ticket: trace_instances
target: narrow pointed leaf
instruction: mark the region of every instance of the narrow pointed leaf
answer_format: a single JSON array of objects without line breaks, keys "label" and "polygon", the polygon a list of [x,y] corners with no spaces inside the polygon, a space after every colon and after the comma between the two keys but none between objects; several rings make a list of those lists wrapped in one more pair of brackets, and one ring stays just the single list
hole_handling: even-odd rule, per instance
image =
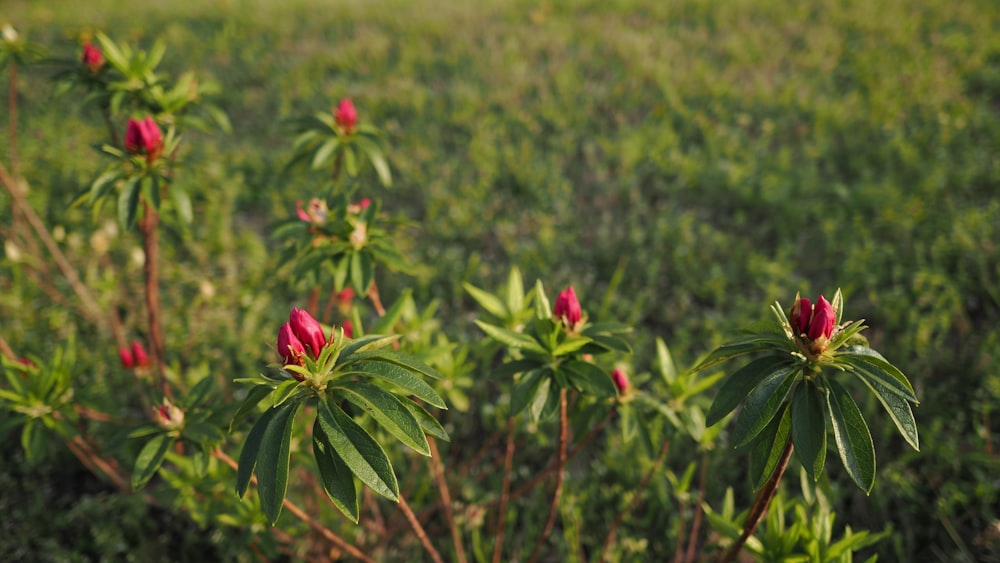
[{"label": "narrow pointed leaf", "polygon": [[875,473],[875,452],[869,429],[852,397],[840,384],[833,380],[827,379],[828,392],[827,397],[827,415],[830,422],[839,456],[850,477],[866,494],[870,492],[874,483]]},{"label": "narrow pointed leaf", "polygon": [[332,447],[355,475],[375,492],[394,501],[398,500],[398,483],[390,462],[382,447],[361,427],[338,406],[327,401],[320,401],[318,408],[318,420]]},{"label": "narrow pointed leaf", "polygon": [[883,406],[900,433],[910,446],[919,452],[919,437],[916,423],[909,403],[896,393],[890,390],[878,380],[871,378],[860,378],[872,392]]},{"label": "narrow pointed leaf", "polygon": [[489,313],[498,319],[505,319],[510,315],[506,306],[500,299],[493,295],[468,283],[463,283],[463,287],[470,296],[484,309]]},{"label": "narrow pointed leaf", "polygon": [[425,433],[450,443],[450,437],[447,432],[438,420],[431,415],[427,410],[412,401],[403,401],[403,403],[411,412],[418,421],[421,427]]},{"label": "narrow pointed leaf", "polygon": [[521,378],[514,386],[511,396],[511,415],[514,416],[518,414],[531,403],[539,391],[544,379],[549,379],[544,377],[546,370],[537,370],[524,374]]},{"label": "narrow pointed leaf", "polygon": [[355,523],[359,521],[359,504],[358,493],[353,474],[347,465],[332,446],[317,419],[313,429],[313,449],[324,491],[338,509]]},{"label": "narrow pointed leaf", "polygon": [[617,389],[613,381],[605,371],[593,364],[581,361],[571,361],[563,364],[559,369],[567,374],[570,384],[585,394],[600,398],[608,398],[617,396]]},{"label": "narrow pointed leaf", "polygon": [[819,478],[825,465],[826,451],[826,429],[823,405],[825,398],[824,394],[811,382],[805,382],[796,389],[792,403],[792,435],[796,454],[809,475],[815,480]]},{"label": "narrow pointed leaf", "polygon": [[771,334],[757,334],[741,338],[723,345],[713,351],[695,367],[693,371],[699,371],[738,356],[760,351],[789,349],[790,342],[782,336]]},{"label": "narrow pointed leaf", "polygon": [[119,195],[117,209],[119,224],[123,230],[129,230],[134,224],[139,204],[141,189],[141,185],[136,178],[131,178],[125,182]]},{"label": "narrow pointed leaf", "polygon": [[747,397],[749,393],[769,375],[781,367],[789,364],[794,360],[789,356],[772,355],[756,359],[747,364],[732,374],[724,380],[707,414],[706,424],[711,426],[719,422]]},{"label": "narrow pointed leaf", "polygon": [[757,436],[764,427],[772,420],[779,410],[801,371],[799,366],[780,367],[767,376],[747,397],[742,411],[736,423],[733,435],[734,447],[741,447]]},{"label": "narrow pointed leaf", "polygon": [[143,487],[156,473],[164,461],[166,454],[176,441],[166,433],[161,433],[156,435],[148,442],[144,446],[136,459],[132,474],[131,482],[133,489],[137,490]]},{"label": "narrow pointed leaf", "polygon": [[548,355],[546,351],[535,339],[530,336],[476,320],[475,324],[489,336],[500,343],[512,348],[518,349],[522,349],[544,355]]},{"label": "narrow pointed leaf", "polygon": [[419,423],[401,401],[393,395],[373,385],[355,381],[350,387],[338,387],[334,389],[339,392],[350,402],[362,408],[372,416],[379,425],[399,440],[416,451],[426,456],[430,456],[430,451],[428,443]]},{"label": "narrow pointed leaf", "polygon": [[840,360],[846,360],[850,365],[872,377],[877,379],[886,387],[910,402],[919,403],[912,386],[906,377],[894,366],[885,360],[873,350],[861,347],[851,347],[848,351],[836,357]]},{"label": "narrow pointed leaf", "polygon": [[754,490],[759,489],[771,476],[775,470],[790,436],[792,427],[790,406],[786,405],[781,411],[756,438],[751,455],[751,476],[755,481]]},{"label": "narrow pointed leaf", "polygon": [[447,409],[443,399],[424,381],[406,369],[395,364],[384,361],[366,361],[360,362],[353,366],[357,371],[386,381],[438,408]]},{"label": "narrow pointed leaf", "polygon": [[339,140],[336,138],[330,138],[321,144],[314,154],[311,164],[311,168],[314,170],[318,170],[328,163],[332,154],[337,148],[339,144]]},{"label": "narrow pointed leaf", "polygon": [[538,361],[531,359],[520,359],[507,362],[494,369],[490,374],[493,377],[503,379],[533,369],[539,368],[542,364]]},{"label": "narrow pointed leaf", "polygon": [[246,437],[238,462],[236,492],[239,497],[243,497],[249,485],[253,471],[255,467],[265,431],[270,423],[278,413],[280,409],[269,408],[262,414]]},{"label": "narrow pointed leaf", "polygon": [[258,482],[258,494],[265,517],[273,526],[279,517],[287,489],[291,439],[294,416],[300,404],[299,402],[292,402],[273,409],[274,415],[269,421],[262,435],[255,470]]}]

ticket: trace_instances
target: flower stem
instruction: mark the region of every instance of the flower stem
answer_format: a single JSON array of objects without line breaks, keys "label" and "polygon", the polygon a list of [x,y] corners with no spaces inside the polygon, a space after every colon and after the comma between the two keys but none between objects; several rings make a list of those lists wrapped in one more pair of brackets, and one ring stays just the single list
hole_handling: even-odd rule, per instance
[{"label": "flower stem", "polygon": [[566,459],[566,451],[568,440],[567,390],[563,387],[560,391],[560,422],[556,472],[556,484],[549,513],[544,530],[538,539],[532,552],[528,559],[528,563],[534,563],[538,558],[542,545],[552,531],[558,511],[558,507],[562,491],[564,478],[563,471]]},{"label": "flower stem", "polygon": [[431,543],[429,538],[416,516],[406,502],[404,497],[401,494],[398,499],[398,504],[405,516],[414,532],[431,558],[436,563],[443,563],[443,560],[438,552]]},{"label": "flower stem", "polygon": [[766,513],[770,502],[775,493],[789,462],[794,446],[790,437],[781,455],[775,471],[759,492],[745,520],[742,534],[735,544],[723,555],[718,559],[718,563],[730,563],[736,559],[742,548]]},{"label": "flower stem", "polygon": [[140,228],[143,238],[145,290],[146,303],[148,316],[148,326],[152,359],[158,375],[158,383],[167,398],[173,398],[165,379],[165,362],[163,337],[160,317],[161,313],[158,277],[158,240],[157,233],[159,217],[157,212],[148,200],[144,200],[144,216],[140,223]]},{"label": "flower stem", "polygon": [[499,563],[502,555],[502,548],[506,518],[506,508],[510,495],[510,476],[515,448],[514,432],[515,426],[515,420],[513,416],[509,416],[507,424],[507,437],[502,488],[498,513],[498,519],[496,536],[492,560],[493,563]]}]

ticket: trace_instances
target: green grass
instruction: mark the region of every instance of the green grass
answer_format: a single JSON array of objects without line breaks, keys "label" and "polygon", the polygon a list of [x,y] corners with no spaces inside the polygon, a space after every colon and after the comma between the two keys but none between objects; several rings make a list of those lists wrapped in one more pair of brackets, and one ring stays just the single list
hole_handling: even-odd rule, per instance
[{"label": "green grass", "polygon": [[[460,289],[463,281],[491,288],[517,263],[530,280],[543,275],[550,287],[574,282],[587,309],[595,313],[617,270],[623,278],[601,316],[623,318],[641,328],[635,367],[648,370],[654,336],[663,336],[682,365],[688,365],[742,325],[768,316],[768,302],[844,288],[848,318],[866,317],[872,343],[912,377],[922,403],[915,413],[925,436],[922,453],[904,453],[905,444],[888,431],[874,436],[881,463],[873,497],[858,498],[838,479],[840,523],[876,530],[892,521],[897,539],[879,546],[886,560],[908,560],[929,554],[942,560],[977,551],[972,540],[1000,516],[1000,495],[987,485],[998,470],[996,409],[1000,392],[1000,13],[990,1],[783,2],[778,0],[650,2],[325,2],[316,0],[137,3],[8,0],[0,17],[56,52],[75,52],[78,34],[97,29],[147,46],[158,36],[170,45],[164,67],[175,74],[189,68],[224,85],[219,101],[235,125],[232,136],[192,136],[185,156],[195,171],[183,181],[197,194],[196,225],[188,236],[173,228],[165,238],[182,242],[165,267],[165,300],[175,306],[198,299],[205,312],[171,322],[167,338],[229,377],[252,371],[266,355],[273,324],[301,294],[271,272],[277,257],[266,226],[320,189],[306,171],[280,174],[290,154],[290,135],[279,120],[332,107],[340,97],[352,96],[364,120],[379,124],[388,134],[396,186],[383,194],[386,208],[418,223],[402,244],[422,267],[414,278],[381,278],[387,296],[415,283],[419,300],[440,299],[443,330],[464,340],[476,334],[466,318],[473,305]],[[20,154],[33,201],[51,224],[64,226],[68,250],[86,256],[95,225],[85,209],[65,209],[73,194],[95,174],[95,154],[88,145],[102,140],[98,115],[78,109],[70,98],[50,99],[45,68],[23,71]],[[80,323],[55,307],[8,260],[0,265],[0,330],[16,349],[44,355],[44,342]],[[119,236],[111,248],[130,295],[139,295],[139,266],[128,259],[138,240]],[[633,526],[637,537],[652,537],[671,517],[667,503]],[[741,472],[744,456],[719,457],[721,475]],[[86,273],[111,302],[117,287],[98,272]],[[112,365],[113,350],[95,348],[92,366]],[[888,423],[873,404],[862,405],[876,428]],[[10,224],[10,201],[0,194],[0,224]],[[217,290],[211,298],[198,290],[206,280]],[[582,525],[599,526],[611,518],[597,515]]]}]

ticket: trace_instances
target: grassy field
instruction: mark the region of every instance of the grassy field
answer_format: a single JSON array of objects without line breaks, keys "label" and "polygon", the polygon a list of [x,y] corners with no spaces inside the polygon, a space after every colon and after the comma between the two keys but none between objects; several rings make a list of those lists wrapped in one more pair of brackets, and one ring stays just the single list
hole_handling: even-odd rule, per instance
[{"label": "grassy field", "polygon": [[[272,322],[304,293],[284,273],[274,274],[277,254],[268,226],[317,192],[314,177],[302,171],[284,174],[292,137],[283,119],[330,108],[342,97],[353,97],[364,120],[379,124],[388,135],[395,186],[381,194],[386,210],[413,220],[402,245],[419,268],[413,277],[383,278],[382,292],[391,296],[412,285],[419,301],[439,300],[440,327],[458,342],[478,337],[469,319],[474,308],[461,283],[495,288],[513,265],[555,287],[573,283],[593,311],[637,326],[635,372],[650,371],[654,336],[666,340],[679,364],[687,366],[742,325],[768,317],[767,303],[843,288],[851,315],[867,319],[872,343],[911,376],[922,403],[915,413],[923,434],[921,453],[907,451],[874,401],[861,405],[874,424],[880,467],[874,494],[866,498],[838,474],[832,481],[838,524],[876,531],[891,523],[893,538],[876,546],[883,560],[998,560],[1000,541],[984,539],[1000,519],[998,428],[1000,396],[1000,12],[990,0],[903,2],[737,0],[527,2],[490,0],[484,2],[264,0],[149,2],[4,0],[0,18],[54,52],[77,53],[80,37],[98,31],[147,46],[160,37],[169,45],[164,68],[175,75],[188,68],[222,86],[216,101],[232,118],[232,135],[195,135],[183,156],[194,172],[178,180],[197,195],[194,227],[167,225],[164,290],[168,308],[192,303],[198,312],[167,324],[167,336],[220,373],[236,377],[254,370],[264,359]],[[71,253],[86,258],[101,227],[84,208],[67,209],[74,193],[93,179],[102,123],[67,97],[53,98],[45,66],[21,70],[20,171],[32,183],[31,199]],[[8,253],[0,264],[0,331],[15,349],[42,355],[51,334],[79,333],[82,321],[53,305]],[[673,523],[669,486],[657,485],[647,513],[621,532],[661,555],[673,546],[663,529]],[[138,240],[118,236],[110,250],[127,295],[139,295],[141,264],[132,259]],[[720,499],[727,479],[741,495],[745,455],[719,455],[708,497]],[[121,302],[116,281],[96,267],[83,273],[107,303]],[[81,334],[94,350],[84,361],[96,371],[115,362],[113,346]],[[615,486],[589,482],[578,495],[614,508]],[[582,530],[605,525],[608,515],[580,515]],[[474,406],[495,391],[485,382],[471,392]],[[0,225],[10,224],[11,205],[0,193]],[[634,483],[638,475],[621,468],[610,477]],[[682,473],[688,460],[679,454],[667,464]]]}]

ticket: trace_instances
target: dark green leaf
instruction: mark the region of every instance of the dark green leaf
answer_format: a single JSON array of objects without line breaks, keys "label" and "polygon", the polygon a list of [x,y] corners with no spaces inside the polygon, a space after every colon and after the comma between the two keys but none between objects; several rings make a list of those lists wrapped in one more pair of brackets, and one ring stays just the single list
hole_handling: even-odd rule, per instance
[{"label": "dark green leaf", "polygon": [[505,378],[534,369],[538,368],[542,366],[541,362],[531,359],[520,359],[507,362],[494,369],[490,375],[497,378]]},{"label": "dark green leaf", "polygon": [[832,428],[838,453],[844,466],[851,478],[866,494],[870,492],[874,483],[875,473],[875,454],[873,444],[868,427],[857,405],[847,391],[834,380],[827,378],[826,382],[829,390],[827,397],[827,415]]},{"label": "dark green leaf", "polygon": [[776,468],[790,437],[792,426],[790,405],[786,405],[782,410],[780,416],[775,416],[765,429],[761,432],[755,440],[751,456],[751,476],[755,481],[754,490],[759,489],[771,476]]},{"label": "dark green leaf", "polygon": [[613,381],[605,371],[593,364],[581,361],[570,361],[560,365],[560,370],[567,374],[570,384],[583,393],[600,398],[608,398],[617,396],[617,389]]},{"label": "dark green leaf", "polygon": [[[328,163],[333,152],[338,148],[339,142],[338,138],[334,137],[327,140],[321,144],[314,154],[311,163],[311,168],[314,170],[318,170]],[[307,142],[311,139],[307,139],[302,142]],[[303,136],[309,133],[308,132],[303,134]]]},{"label": "dark green leaf", "polygon": [[748,395],[735,426],[733,437],[735,447],[741,447],[754,438],[771,420],[776,415],[801,371],[798,365],[780,367],[770,374]]},{"label": "dark green leaf", "polygon": [[742,402],[755,387],[776,370],[795,361],[791,356],[770,355],[754,360],[735,372],[724,380],[707,414],[706,424],[711,426],[719,422]]},{"label": "dark green leaf", "polygon": [[294,417],[300,403],[290,402],[271,410],[276,411],[264,431],[261,440],[255,471],[258,482],[258,494],[265,517],[273,526],[279,517],[287,488],[291,439]]},{"label": "dark green leaf", "polygon": [[350,469],[330,443],[319,422],[318,416],[313,428],[313,449],[323,487],[331,500],[338,509],[356,524],[359,518],[359,501],[354,476]]},{"label": "dark green leaf", "polygon": [[141,450],[134,465],[131,482],[133,489],[137,490],[143,487],[156,473],[162,464],[167,453],[176,441],[165,432],[154,436]]},{"label": "dark green leaf", "polygon": [[89,204],[92,205],[109,191],[122,176],[121,170],[117,168],[113,168],[100,175],[92,184],[89,191]]},{"label": "dark green leaf", "polygon": [[355,364],[352,368],[359,372],[388,381],[407,392],[438,408],[447,409],[443,399],[425,382],[406,369],[388,361],[366,361]]},{"label": "dark green leaf", "polygon": [[192,204],[188,193],[182,188],[176,184],[169,187],[169,192],[170,196],[174,203],[178,216],[184,224],[191,224],[193,220]]},{"label": "dark green leaf", "polygon": [[827,435],[823,405],[825,401],[825,396],[812,382],[806,381],[796,389],[792,403],[792,434],[796,454],[809,475],[816,481],[821,474],[825,465]]},{"label": "dark green leaf", "polygon": [[280,409],[268,408],[260,417],[247,435],[239,458],[237,476],[236,492],[239,497],[243,497],[249,485],[257,460],[264,434],[268,426],[278,413]]},{"label": "dark green leaf", "polygon": [[412,303],[411,295],[413,290],[406,289],[386,312],[383,316],[379,318],[372,326],[370,332],[374,334],[388,333],[400,320],[405,309],[408,304]]},{"label": "dark green leaf", "polygon": [[450,441],[450,437],[444,428],[437,419],[432,416],[427,410],[412,401],[403,401],[403,403],[411,412],[418,421],[425,433],[445,441]]},{"label": "dark green leaf", "polygon": [[910,446],[919,452],[919,437],[916,423],[908,402],[896,393],[890,390],[877,379],[861,377],[866,386],[870,389],[885,409],[901,434]]},{"label": "dark green leaf", "polygon": [[543,355],[547,355],[547,352],[535,339],[528,335],[512,331],[508,329],[492,325],[476,320],[475,324],[489,336],[500,343],[512,348],[530,351]]},{"label": "dark green leaf", "polygon": [[336,405],[320,400],[318,410],[318,420],[332,447],[356,476],[374,491],[396,502],[399,493],[397,480],[389,460],[381,446],[371,436]]},{"label": "dark green leaf", "polygon": [[134,225],[139,205],[141,189],[141,185],[137,178],[134,177],[127,180],[123,186],[118,201],[117,209],[119,224],[123,230],[129,230]]},{"label": "dark green leaf", "polygon": [[860,351],[864,350],[871,353],[878,354],[872,349],[860,347],[851,347],[847,352],[837,355],[837,359],[845,362],[855,368],[856,372],[860,372],[859,377],[867,376],[876,380],[889,390],[909,401],[920,404],[909,381],[900,371],[878,355],[874,355]]},{"label": "dark green leaf", "polygon": [[232,432],[233,424],[242,417],[255,409],[258,403],[271,393],[272,389],[264,385],[256,385],[249,389],[246,397],[235,414],[230,424],[229,431]]},{"label": "dark green leaf", "polygon": [[790,341],[786,338],[772,334],[756,334],[735,340],[721,346],[712,352],[692,370],[696,372],[741,355],[767,350],[778,351],[785,351],[790,349]]},{"label": "dark green leaf", "polygon": [[543,381],[550,378],[544,376],[548,373],[546,370],[536,370],[524,374],[514,386],[511,396],[511,415],[514,416],[518,414],[530,404],[534,402],[536,396],[540,391]]},{"label": "dark green leaf", "polygon": [[375,386],[361,382],[354,382],[348,387],[339,387],[335,388],[349,401],[365,410],[384,428],[392,435],[411,448],[426,456],[430,455],[429,445],[419,423],[401,401],[393,395]]},{"label": "dark green leaf", "polygon": [[214,385],[214,375],[208,375],[192,387],[184,401],[184,405],[190,409],[201,405]]},{"label": "dark green leaf", "polygon": [[602,353],[608,351],[619,351],[627,354],[631,354],[632,350],[630,345],[627,341],[620,337],[603,334],[594,334],[589,336],[592,341],[580,352]]}]

